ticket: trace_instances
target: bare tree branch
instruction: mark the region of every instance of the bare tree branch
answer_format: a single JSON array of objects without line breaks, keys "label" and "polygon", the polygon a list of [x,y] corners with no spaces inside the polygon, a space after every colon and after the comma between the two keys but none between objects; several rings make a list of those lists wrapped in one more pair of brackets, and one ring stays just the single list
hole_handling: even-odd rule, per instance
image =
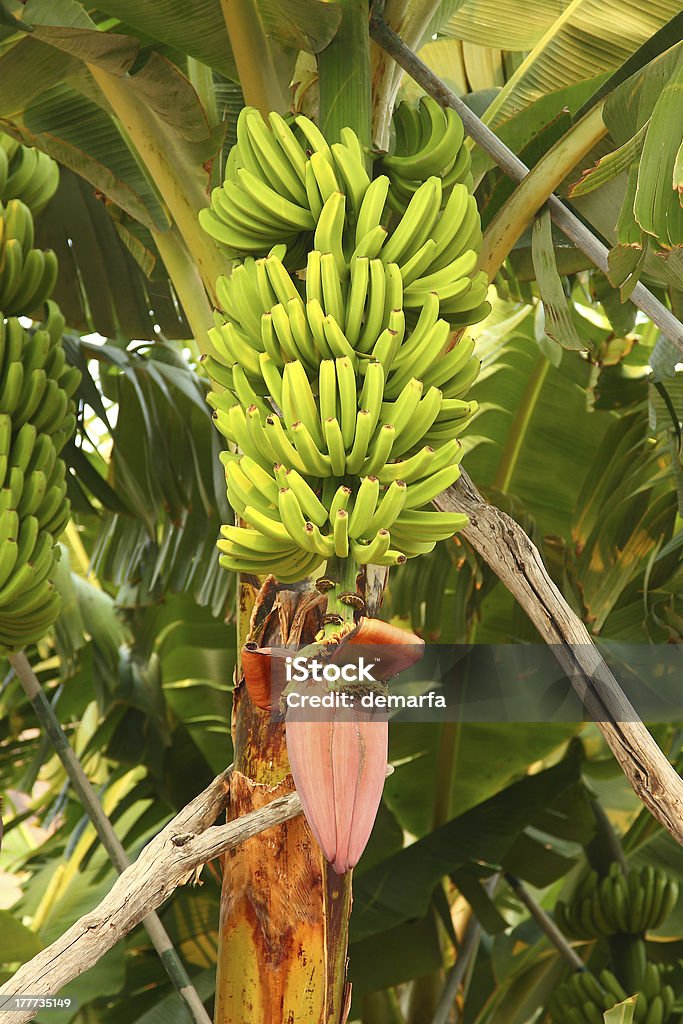
[{"label": "bare tree branch", "polygon": [[464,471],[458,483],[436,498],[433,504],[440,510],[466,513],[470,521],[462,533],[515,597],[555,655],[591,717],[599,728],[637,795],[653,816],[683,845],[683,781],[645,727],[594,644],[584,624],[570,607],[549,576],[538,551],[521,527],[502,511],[484,501]]},{"label": "bare tree branch", "polygon": [[[61,936],[18,970],[14,976],[0,988],[0,1005],[4,995],[53,995],[69,982],[95,964],[102,956],[171,895],[176,888],[191,881],[198,868],[256,835],[301,814],[301,802],[296,792],[288,792],[292,784],[290,775],[277,788],[281,793],[264,807],[220,827],[212,824],[228,803],[231,766],[214,780],[205,790],[185,807],[142,851],[137,861],[122,873],[106,896],[95,909],[81,918]],[[0,1024],[22,1024],[34,1017],[37,1010],[0,1011]],[[387,765],[387,776],[393,772],[393,766]]]},{"label": "bare tree branch", "polygon": [[[97,962],[105,953],[170,896],[177,887],[189,881],[200,866],[255,835],[300,814],[301,806],[297,793],[289,793],[274,800],[265,807],[226,825],[213,827],[214,821],[228,803],[230,768],[217,777],[208,788],[183,809],[144,849],[137,861],[121,874],[108,894],[95,909],[81,918],[61,936],[22,967],[0,990],[0,997],[8,995],[53,995],[65,985]],[[36,1010],[0,1011],[0,1024],[21,1024],[35,1016]]]},{"label": "bare tree branch", "polygon": [[[8,659],[46,734],[52,744],[79,799],[112,863],[118,872],[122,873],[131,864],[126,852],[97,797],[93,788],[67,738],[56,715],[41,686],[24,652],[9,655]],[[142,922],[167,974],[196,1024],[211,1024],[210,1018],[167,932],[158,916],[152,912],[145,917]]]}]

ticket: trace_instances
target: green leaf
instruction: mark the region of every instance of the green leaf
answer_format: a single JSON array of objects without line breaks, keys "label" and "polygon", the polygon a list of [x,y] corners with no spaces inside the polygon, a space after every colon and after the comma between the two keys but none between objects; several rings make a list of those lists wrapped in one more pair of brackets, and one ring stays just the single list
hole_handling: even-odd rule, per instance
[{"label": "green leaf", "polygon": [[512,51],[523,51],[532,50],[552,27],[558,17],[568,5],[569,0],[537,0],[526,7],[521,18],[518,0],[466,0],[439,30],[441,34],[483,46]]},{"label": "green leaf", "polygon": [[[9,133],[54,155],[148,228],[163,231],[170,225],[166,210],[159,199],[155,182],[170,204],[202,271],[214,279],[223,262],[213,243],[207,243],[196,222],[196,211],[206,205],[210,163],[222,143],[223,125],[211,130],[196,92],[184,74],[162,55],[147,49],[141,57],[139,39],[82,27],[82,8],[72,0],[46,5],[40,0],[33,0],[33,15],[38,21],[32,38],[22,40],[0,57],[0,72],[9,85],[0,101],[0,118],[5,117]],[[110,100],[125,127],[111,115]],[[129,147],[129,136],[135,139],[139,152]],[[25,62],[31,65],[32,76],[26,77]]]},{"label": "green leaf", "polygon": [[552,227],[549,210],[546,208],[537,215],[532,230],[532,258],[537,281],[543,303],[544,316],[544,332],[548,337],[567,349],[580,350],[586,348],[585,344],[578,336],[570,314],[568,301],[557,268],[552,236]]},{"label": "green leaf", "polygon": [[598,160],[594,167],[584,170],[579,181],[572,185],[569,192],[570,198],[587,194],[614,178],[624,171],[636,160],[640,157],[648,131],[649,119],[625,144]]},{"label": "green leaf", "polygon": [[[451,806],[461,814],[494,795],[498,791],[524,774],[531,762],[548,756],[567,742],[576,730],[572,724],[506,723],[481,723],[465,722],[460,725]],[[432,828],[433,812],[432,802],[424,799],[424,793],[433,793],[438,780],[438,753],[442,726],[431,723],[393,723],[390,732],[390,760],[397,765],[396,770],[386,781],[384,790],[386,803],[404,829],[421,837]]]},{"label": "green leaf", "polygon": [[605,1024],[633,1024],[637,997],[638,996],[634,996],[616,1005],[609,1010],[605,1011],[604,1016]]},{"label": "green leaf", "polygon": [[[120,20],[148,39],[157,40],[198,60],[232,79],[238,78],[235,63],[231,50],[219,0],[193,0],[179,5],[175,0],[146,0],[145,4],[133,0],[103,0],[98,9]],[[259,0],[258,6],[266,34],[276,46],[294,52],[301,50],[316,54],[327,45],[335,34],[339,21],[339,12],[335,5],[313,0]]]},{"label": "green leaf", "polygon": [[[0,56],[0,73],[4,89],[0,97],[0,123],[4,130],[27,145],[41,149],[91,183],[95,188],[148,227],[164,230],[170,225],[165,211],[111,118],[98,104],[86,96],[80,95],[62,81],[74,67],[74,59],[29,37]],[[24,72],[27,65],[33,69],[36,77],[45,74],[44,87],[40,90],[24,87]],[[19,97],[10,96],[15,89]]]},{"label": "green leaf", "polygon": [[[0,25],[6,27],[0,34],[0,39],[17,31],[29,32],[31,28],[26,26],[20,18],[16,16],[20,9],[18,3],[12,4],[16,9],[14,13],[9,9],[11,4],[4,1],[0,0]],[[10,32],[5,31],[8,27]]]},{"label": "green leaf", "polygon": [[[574,114],[587,98],[594,94],[599,83],[607,76],[603,74],[544,94],[496,128],[496,135],[510,148],[519,155],[532,142],[531,148],[525,150],[525,163],[535,155],[536,161],[545,150],[541,148],[534,150],[533,141],[538,135],[542,139],[546,131],[556,120],[567,121],[569,116]],[[497,165],[480,146],[475,146],[472,155],[472,172],[476,182],[485,171]],[[515,184],[510,181],[509,188],[510,193],[514,190]],[[546,149],[560,136],[555,136],[550,141]]]},{"label": "green leaf", "polygon": [[500,124],[548,91],[593,77],[620,65],[661,26],[674,17],[680,10],[679,0],[651,0],[644,9],[641,0],[572,0],[512,76],[486,113],[485,120],[492,128]]},{"label": "green leaf", "polygon": [[[611,421],[611,414],[599,412],[586,415],[590,369],[586,362],[566,352],[559,369],[550,367],[533,407],[523,437],[519,438],[520,448],[509,490],[521,500],[529,514],[537,521],[541,534],[568,535],[577,493],[597,444]],[[527,402],[537,357],[532,322],[528,319],[510,333],[501,352],[499,340],[481,337],[478,354],[483,360],[483,371],[471,394],[480,402],[481,411],[464,439],[467,470],[481,487],[494,484],[516,411]],[[552,447],[548,448],[548,438],[552,438]],[[554,486],[547,486],[551,476]]]},{"label": "green leaf", "polygon": [[443,960],[438,927],[433,912],[417,920],[383,931],[380,943],[375,935],[349,943],[350,964],[350,979],[353,986],[354,997],[385,989],[425,975],[441,967]]},{"label": "green leaf", "polygon": [[673,187],[679,192],[679,200],[683,206],[683,141],[677,152],[674,166],[673,177]]},{"label": "green leaf", "polygon": [[11,964],[18,961],[25,962],[37,954],[44,947],[38,935],[19,922],[10,911],[2,909],[0,913],[0,964]]},{"label": "green leaf", "polygon": [[617,235],[620,243],[644,246],[644,239],[653,234],[665,248],[680,244],[683,237],[683,216],[673,183],[674,169],[683,123],[680,113],[680,94],[683,77],[683,43],[670,48],[635,73],[612,92],[605,103],[604,117],[613,138],[624,148],[633,142],[635,136],[643,137],[643,145],[638,162],[630,165],[625,187],[621,187],[622,205],[617,224]]},{"label": "green leaf", "polygon": [[69,997],[73,1000],[73,1008],[68,1010],[51,1009],[48,1013],[37,1016],[38,1024],[67,1024],[88,1004],[108,996],[116,997],[123,988],[126,978],[123,945],[119,943],[111,949],[91,968],[60,990],[60,996]]},{"label": "green leaf", "polygon": [[554,767],[524,779],[456,818],[363,874],[356,882],[351,930],[355,942],[411,919],[424,916],[434,888],[440,879],[471,860],[499,864],[516,839],[536,813],[578,778],[579,763],[577,755],[572,755]]},{"label": "green leaf", "polygon": [[[539,1006],[544,1004],[565,975],[566,969],[564,962],[557,954],[549,954],[542,944],[533,947],[533,956],[526,958],[523,969],[517,971],[503,982],[492,995],[485,1019],[486,1024],[525,1024],[534,1018]],[[517,955],[517,959],[524,957],[524,952]]]},{"label": "green leaf", "polygon": [[491,897],[482,884],[478,876],[480,872],[476,866],[468,865],[452,873],[451,878],[457,887],[459,895],[463,897],[469,904],[472,911],[481,927],[490,935],[498,934],[506,930],[509,926],[506,920],[499,911]]},{"label": "green leaf", "polygon": [[[533,168],[546,153],[571,129],[572,121],[568,110],[562,109],[558,114],[538,127],[532,138],[522,144],[521,138],[515,134],[514,139],[515,150],[523,161],[529,168]],[[506,175],[499,171],[489,176],[492,185],[490,195],[482,198],[484,203],[482,213],[482,229],[486,228],[513,194],[516,188],[515,183]],[[517,120],[521,121],[531,111],[525,111]],[[478,191],[485,193],[486,183]],[[510,129],[512,121],[505,126]]]},{"label": "green leaf", "polygon": [[676,494],[671,485],[668,468],[662,457],[661,446],[646,442],[646,425],[642,410],[621,417],[608,433],[597,451],[578,501],[574,535],[580,551],[578,563],[586,613],[595,633],[603,630],[609,635],[608,619],[620,602],[628,599],[630,588],[641,582],[650,558],[672,535],[677,508]]},{"label": "green leaf", "polygon": [[642,248],[635,244],[620,244],[609,251],[608,258],[608,278],[611,284],[619,290],[621,301],[625,302],[630,296],[640,278],[647,253],[647,248]]},{"label": "green leaf", "polygon": [[[188,338],[191,333],[150,235],[142,227],[144,243],[128,229],[132,221],[120,210],[115,210],[98,198],[86,180],[66,168],[61,168],[59,188],[54,199],[41,214],[36,225],[37,245],[54,249],[58,256],[60,271],[53,297],[60,307],[70,327],[85,333],[96,332],[106,337],[116,337],[118,331],[140,340],[157,338],[156,324],[165,338]],[[143,247],[150,277],[130,251],[135,245]]]},{"label": "green leaf", "polygon": [[674,170],[683,130],[683,43],[678,48],[677,66],[656,102],[645,141],[640,161],[634,207],[635,216],[642,229],[655,237],[666,248],[683,245],[683,212],[674,183]]},{"label": "green leaf", "polygon": [[[133,1024],[175,1024],[176,1020],[180,1024],[187,1020],[187,1010],[183,1005],[176,991],[172,991],[156,1001],[153,1007],[134,1019]],[[215,968],[204,970],[192,976],[192,983],[202,1001],[208,1001],[215,991]]]}]

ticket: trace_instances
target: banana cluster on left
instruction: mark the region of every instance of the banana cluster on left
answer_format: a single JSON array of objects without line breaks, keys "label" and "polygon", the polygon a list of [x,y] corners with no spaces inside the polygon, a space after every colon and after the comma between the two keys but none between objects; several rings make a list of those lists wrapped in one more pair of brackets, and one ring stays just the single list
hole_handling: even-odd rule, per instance
[{"label": "banana cluster on left", "polygon": [[[65,322],[57,306],[47,299],[56,281],[57,263],[54,254],[33,248],[33,215],[23,198],[40,209],[57,188],[58,166],[46,156],[29,156],[34,152],[0,140],[0,649],[17,649],[40,639],[55,621],[61,601],[52,581],[56,555],[56,541],[68,522],[70,507],[66,494],[66,467],[59,454],[76,427],[73,395],[80,381],[80,372],[67,364],[61,342]],[[44,317],[41,324],[27,330],[16,317],[28,313]]]},{"label": "banana cluster on left", "polygon": [[304,578],[331,557],[352,557],[357,564],[395,565],[427,551],[465,525],[465,517],[423,507],[458,478],[461,447],[458,436],[478,406],[464,397],[480,371],[470,339],[454,340],[454,332],[487,316],[488,280],[476,270],[482,230],[466,161],[459,158],[464,135],[452,116],[427,108],[430,129],[410,136],[416,151],[410,161],[404,132],[400,168],[410,174],[410,196],[395,194],[397,173],[369,175],[366,156],[354,132],[346,127],[332,146],[305,116],[290,122],[273,113],[267,122],[251,107],[241,111],[223,185],[213,191],[211,207],[200,214],[201,223],[236,259],[232,274],[216,283],[222,313],[210,335],[217,358],[206,357],[203,364],[221,390],[210,394],[216,426],[242,453],[224,452],[229,501],[250,528],[224,526],[221,564],[236,571],[274,574],[284,583]]}]

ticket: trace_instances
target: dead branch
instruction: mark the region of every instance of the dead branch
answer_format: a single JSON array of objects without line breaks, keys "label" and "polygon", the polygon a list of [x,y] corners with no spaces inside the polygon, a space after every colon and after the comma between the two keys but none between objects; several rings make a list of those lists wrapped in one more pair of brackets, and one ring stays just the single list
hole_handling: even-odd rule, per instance
[{"label": "dead branch", "polygon": [[[95,909],[81,918],[61,936],[22,967],[0,990],[0,995],[54,995],[66,984],[92,966],[112,947],[172,894],[176,888],[190,880],[198,868],[260,832],[279,824],[300,813],[301,805],[296,793],[275,799],[265,807],[226,825],[214,827],[213,823],[227,804],[229,768],[214,780],[209,787],[189,804],[144,848],[137,861],[121,874],[107,895]],[[37,1010],[0,1011],[0,1024],[20,1024],[31,1019]]]},{"label": "dead branch", "polygon": [[465,512],[471,521],[462,533],[510,591],[553,651],[588,712],[599,728],[637,795],[653,816],[683,845],[683,782],[642,722],[594,644],[584,624],[570,607],[549,576],[538,551],[521,527],[502,511],[484,501],[464,471],[459,481],[433,501],[438,510]]}]

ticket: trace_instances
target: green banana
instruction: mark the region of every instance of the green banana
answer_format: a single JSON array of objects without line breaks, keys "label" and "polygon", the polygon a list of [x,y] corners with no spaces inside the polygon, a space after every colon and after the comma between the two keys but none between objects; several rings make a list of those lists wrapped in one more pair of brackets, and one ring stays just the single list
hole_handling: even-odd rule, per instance
[{"label": "green banana", "polygon": [[[461,449],[457,438],[478,408],[463,397],[480,369],[469,338],[450,345],[453,323],[484,314],[487,283],[475,274],[481,232],[476,204],[470,197],[470,164],[458,116],[425,98],[416,109],[401,103],[395,114],[396,150],[381,163],[387,174],[368,175],[365,152],[354,132],[346,128],[332,146],[309,119],[299,116],[291,123],[274,113],[266,119],[250,107],[241,112],[224,182],[211,195],[211,206],[199,216],[206,229],[243,260],[216,286],[221,315],[209,333],[216,355],[201,362],[218,387],[207,396],[217,427],[243,454],[225,456],[227,492],[250,535],[266,537],[267,545],[250,556],[249,535],[222,538],[221,564],[253,573],[272,555],[272,571],[284,578],[333,556],[392,566],[426,551],[464,525],[463,517],[435,518],[423,506],[458,477]],[[38,358],[21,390],[31,395],[41,387]],[[64,416],[46,382],[45,397],[52,417]],[[595,924],[601,910],[585,906]]]}]

